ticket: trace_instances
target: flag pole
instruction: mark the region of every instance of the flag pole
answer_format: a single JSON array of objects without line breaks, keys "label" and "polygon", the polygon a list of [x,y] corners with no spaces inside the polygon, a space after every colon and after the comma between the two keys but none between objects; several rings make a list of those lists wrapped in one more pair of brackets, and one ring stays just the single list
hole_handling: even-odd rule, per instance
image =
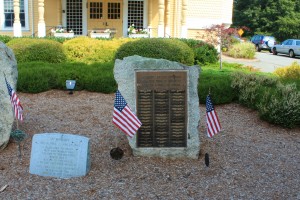
[{"label": "flag pole", "polygon": [[124,152],[118,145],[118,131],[116,131],[116,134],[113,134],[117,136],[114,138],[115,142],[115,147],[110,150],[110,154],[111,158],[115,159],[113,160],[118,160],[122,158],[124,154]]},{"label": "flag pole", "polygon": [[17,129],[18,130],[19,130],[19,126],[18,119],[16,119]]},{"label": "flag pole", "polygon": [[[206,102],[206,120],[207,130],[207,134],[210,139],[212,139],[212,144],[216,144],[214,145],[217,146],[217,142],[213,138],[214,135],[221,131],[221,126],[218,118],[217,113],[214,108],[213,103],[210,96],[211,91],[209,86],[209,94],[207,95]],[[209,154],[207,153],[205,153],[205,163],[208,168],[209,166]]]},{"label": "flag pole", "polygon": [[[119,136],[118,132],[118,128],[115,135],[117,136],[114,138],[115,142],[115,147],[118,147],[118,134]],[[116,129],[116,128],[115,127],[115,129]]]},{"label": "flag pole", "polygon": [[[113,123],[123,132],[127,135],[127,136],[132,137],[136,134],[136,131],[140,128],[142,124],[138,118],[128,105],[125,99],[121,94],[119,90],[117,90],[115,96],[114,106],[113,119]],[[121,149],[117,147],[118,148],[114,148],[119,151],[119,149],[123,156],[123,152],[124,153]]]}]

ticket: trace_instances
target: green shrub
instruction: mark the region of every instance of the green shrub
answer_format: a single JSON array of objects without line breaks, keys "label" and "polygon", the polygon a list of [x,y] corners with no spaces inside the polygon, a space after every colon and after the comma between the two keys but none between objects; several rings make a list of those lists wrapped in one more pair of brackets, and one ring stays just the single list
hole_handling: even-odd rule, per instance
[{"label": "green shrub", "polygon": [[206,96],[210,93],[213,100],[214,104],[224,104],[233,102],[237,97],[232,87],[231,86],[231,72],[229,71],[220,70],[211,68],[207,69],[203,69],[200,75],[198,87],[198,90],[199,100],[201,104],[205,104],[206,102]]},{"label": "green shrub", "polygon": [[285,85],[280,82],[279,79],[273,76],[266,76],[250,73],[252,74],[248,74],[240,72],[236,73],[233,73],[232,87],[237,91],[238,97],[239,102],[244,105],[251,108],[257,109],[259,113],[261,118],[271,123],[280,125],[286,127],[293,127],[300,124],[300,92],[296,88],[295,84],[291,84]]},{"label": "green shrub", "polygon": [[51,89],[57,88],[58,84],[57,83],[59,71],[56,69],[54,64],[49,65],[49,64],[41,62],[30,62],[32,63],[28,63],[18,64],[18,75],[17,90],[22,92],[33,93],[37,93],[47,91]]},{"label": "green shrub", "polygon": [[13,38],[10,36],[4,35],[0,35],[0,41],[6,44],[7,43]]},{"label": "green shrub", "polygon": [[66,58],[65,54],[63,53],[62,44],[58,43],[58,42],[45,39],[31,38],[15,38],[13,39],[7,43],[7,46],[11,48],[13,51],[15,55],[18,62],[19,63],[37,61],[39,61],[51,63],[58,63],[63,62],[67,59]]},{"label": "green shrub", "polygon": [[271,123],[281,125],[281,126],[291,128],[297,126],[295,125],[300,125],[300,93],[296,88],[295,84],[284,85],[280,83],[277,86],[276,90],[270,90],[266,91],[262,100],[258,107],[259,113],[261,118]]},{"label": "green shrub", "polygon": [[78,37],[64,42],[63,45],[64,51],[67,57],[68,61],[75,62],[83,62],[89,64],[96,62],[100,63],[111,62],[113,61],[115,54],[115,53],[120,46],[128,41],[130,41],[130,39],[122,39],[102,40],[86,37]]},{"label": "green shrub", "polygon": [[289,79],[298,79],[299,81],[300,77],[300,64],[295,61],[289,66],[284,67],[280,68],[278,68],[274,71],[274,75],[275,74],[282,78]]},{"label": "green shrub", "polygon": [[232,74],[232,81],[231,85],[235,90],[238,95],[238,101],[242,104],[247,106],[248,107],[256,109],[260,101],[264,94],[265,90],[270,90],[268,89],[276,88],[276,84],[279,82],[277,78],[272,76],[268,76],[252,73],[236,72]]},{"label": "green shrub", "polygon": [[140,39],[128,42],[122,45],[118,50],[115,57],[117,59],[122,59],[125,57],[136,55],[152,58],[157,58],[157,59],[161,58],[173,61],[179,62],[186,65],[194,65],[194,55],[192,49],[186,44],[176,39],[154,38],[143,38],[145,39]]},{"label": "green shrub", "polygon": [[179,39],[179,40],[184,42],[193,50],[194,54],[194,64],[199,65],[201,65],[211,63],[216,63],[218,60],[218,53],[216,49],[213,45],[206,43],[200,40],[188,39]]},{"label": "green shrub", "polygon": [[255,49],[254,45],[250,42],[243,42],[241,43],[236,43],[230,46],[228,51],[227,54],[228,56],[236,58],[242,58],[253,59],[255,55]]},{"label": "green shrub", "polygon": [[61,63],[57,64],[38,62],[32,62],[28,63],[22,63],[18,64],[18,70],[19,76],[17,86],[18,91],[29,93],[37,93],[47,91],[51,89],[57,89],[66,90],[65,81],[69,79],[76,80],[76,86],[75,90],[86,90],[96,92],[108,93],[112,93],[116,91],[117,85],[114,79],[113,72],[113,63],[95,63],[91,65],[88,65],[84,63]]}]

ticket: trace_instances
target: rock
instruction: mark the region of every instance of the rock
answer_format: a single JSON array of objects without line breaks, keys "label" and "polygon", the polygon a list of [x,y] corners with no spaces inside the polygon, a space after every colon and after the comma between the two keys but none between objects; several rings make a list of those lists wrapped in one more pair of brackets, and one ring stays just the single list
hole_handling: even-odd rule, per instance
[{"label": "rock", "polygon": [[[148,148],[139,148],[137,145],[137,134],[132,138],[128,138],[134,156],[152,156],[174,158],[186,157],[196,159],[198,158],[200,149],[200,143],[198,125],[200,120],[200,116],[198,92],[198,80],[200,72],[200,66],[185,66],[179,63],[161,59],[146,58],[138,56],[125,57],[123,60],[116,59],[114,67],[114,77],[117,82],[119,90],[133,112],[137,113],[138,112],[136,104],[138,98],[136,92],[138,86],[143,85],[142,82],[138,82],[137,73],[142,71],[146,73],[158,73],[154,75],[148,75],[149,78],[154,78],[158,76],[165,77],[158,80],[151,81],[142,79],[150,86],[144,90],[147,91],[167,91],[165,90],[174,91],[184,91],[187,95],[188,100],[186,104],[182,103],[180,109],[187,110],[186,114],[182,116],[187,120],[185,126],[182,126],[182,124],[172,125],[170,121],[172,116],[167,113],[169,120],[167,123],[168,125],[165,130],[173,130],[171,131],[162,131],[164,135],[169,134],[170,138],[180,132],[180,134],[184,133],[186,144],[176,148],[165,145],[165,146],[161,148],[154,146],[152,140],[147,142]],[[171,73],[179,72],[187,74],[187,80],[183,81],[182,82],[178,75],[170,75],[174,78],[169,79],[169,75],[164,74],[162,75],[163,72],[167,72]],[[175,89],[177,86],[181,88],[181,85],[187,85],[186,89]],[[152,131],[154,128],[154,123],[147,122],[151,128]],[[154,90],[152,82],[156,83],[157,87]],[[179,80],[175,83],[169,84],[174,79]],[[182,127],[186,127],[186,131],[182,131]],[[151,102],[156,100],[150,100]],[[174,110],[176,109],[174,105]]]},{"label": "rock", "polygon": [[8,143],[12,129],[12,126],[14,121],[14,117],[11,104],[10,99],[5,81],[4,74],[6,75],[6,78],[9,83],[14,90],[16,90],[16,86],[18,74],[17,67],[17,62],[15,58],[15,56],[12,50],[7,47],[4,43],[0,42],[0,114],[1,112],[0,119],[0,150],[4,149]]}]

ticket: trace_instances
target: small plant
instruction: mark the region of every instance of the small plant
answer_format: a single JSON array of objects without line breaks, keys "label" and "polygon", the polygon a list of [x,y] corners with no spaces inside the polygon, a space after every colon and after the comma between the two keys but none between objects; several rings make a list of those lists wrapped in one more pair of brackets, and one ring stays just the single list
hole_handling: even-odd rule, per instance
[{"label": "small plant", "polygon": [[73,33],[73,30],[67,31],[67,30],[62,28],[62,27],[55,29],[51,29],[51,33]]},{"label": "small plant", "polygon": [[0,35],[0,41],[4,43],[8,43],[12,38],[11,36],[4,35]]},{"label": "small plant", "polygon": [[92,29],[91,33],[109,33],[113,32],[109,29],[104,29],[106,30],[99,30],[101,31],[93,30]]},{"label": "small plant", "polygon": [[129,36],[131,34],[148,34],[148,31],[145,29],[139,29],[135,28],[135,26],[133,23],[130,27],[129,25],[128,32]]},{"label": "small plant", "polygon": [[254,59],[255,53],[255,48],[253,44],[249,42],[245,42],[241,43],[232,44],[227,53],[228,56],[236,58],[241,58]]}]

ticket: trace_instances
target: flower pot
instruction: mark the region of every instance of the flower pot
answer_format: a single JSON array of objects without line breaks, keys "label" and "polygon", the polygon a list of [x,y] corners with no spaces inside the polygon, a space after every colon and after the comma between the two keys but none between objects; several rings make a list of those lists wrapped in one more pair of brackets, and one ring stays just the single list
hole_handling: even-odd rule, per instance
[{"label": "flower pot", "polygon": [[110,38],[111,37],[111,33],[90,33],[90,37],[93,38]]},{"label": "flower pot", "polygon": [[74,37],[74,33],[54,33],[54,37],[59,37],[70,38]]},{"label": "flower pot", "polygon": [[129,38],[149,38],[149,34],[129,34]]}]

